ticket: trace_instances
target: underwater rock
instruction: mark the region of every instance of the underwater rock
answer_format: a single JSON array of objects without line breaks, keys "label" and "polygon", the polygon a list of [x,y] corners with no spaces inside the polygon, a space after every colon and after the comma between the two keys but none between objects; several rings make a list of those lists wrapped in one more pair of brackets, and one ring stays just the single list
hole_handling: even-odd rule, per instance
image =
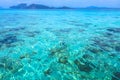
[{"label": "underwater rock", "polygon": [[108,51],[115,49],[115,50],[119,52],[120,50],[120,45],[119,47],[120,41],[115,39],[116,38],[111,38],[103,39],[105,38],[101,39],[103,38],[99,38],[99,41],[98,39],[94,40],[92,41],[94,41],[93,46],[98,46],[101,50]]},{"label": "underwater rock", "polygon": [[60,57],[58,61],[60,63],[64,64],[68,63],[68,60],[67,56],[63,56],[65,57]]},{"label": "underwater rock", "polygon": [[116,33],[120,33],[120,28],[109,28],[106,30],[112,32]]},{"label": "underwater rock", "polygon": [[109,54],[110,57],[114,57],[118,56],[114,53]]},{"label": "underwater rock", "polygon": [[8,36],[6,37],[2,40],[0,40],[0,43],[5,44],[11,44],[15,42],[17,42],[17,40],[16,36]]},{"label": "underwater rock", "polygon": [[28,33],[27,36],[30,37],[35,37],[35,34],[31,33]]},{"label": "underwater rock", "polygon": [[101,51],[110,51],[110,49],[114,46],[110,44],[114,44],[115,41],[116,43],[116,41],[110,38],[109,40],[109,38],[105,39],[101,37],[99,38],[94,38],[93,42],[94,43],[90,45],[93,45],[94,47],[98,46],[99,49],[101,49]]},{"label": "underwater rock", "polygon": [[65,51],[65,49],[61,48],[52,48],[50,51],[50,55],[55,55],[61,53]]},{"label": "underwater rock", "polygon": [[22,63],[21,63],[18,61],[17,61],[5,56],[6,57],[1,57],[0,60],[0,68],[10,71],[14,73],[18,71],[19,69],[23,67]]},{"label": "underwater rock", "polygon": [[77,66],[80,71],[89,72],[91,72],[95,66],[91,63],[87,61],[85,61],[81,59],[76,59],[74,62]]},{"label": "underwater rock", "polygon": [[108,43],[108,40],[106,40],[106,41],[103,39],[98,39],[100,40],[93,40],[95,45],[99,46],[100,48],[109,47],[109,46],[110,45],[105,42],[107,41]]},{"label": "underwater rock", "polygon": [[79,29],[78,32],[84,32],[86,30],[82,29]]},{"label": "underwater rock", "polygon": [[52,55],[55,55],[57,52],[57,54],[61,53],[66,52],[67,48],[67,44],[64,42],[60,42],[58,46],[54,46],[56,47],[52,48],[49,50],[51,56]]},{"label": "underwater rock", "polygon": [[9,31],[17,31],[24,30],[26,28],[24,27],[18,27],[16,28],[8,28]]},{"label": "underwater rock", "polygon": [[93,44],[98,44],[102,43],[102,41],[101,43],[102,39],[98,37],[95,37],[91,40],[95,43]]},{"label": "underwater rock", "polygon": [[72,20],[74,21],[67,21],[67,24],[77,26],[85,26],[78,21]]},{"label": "underwater rock", "polygon": [[20,56],[20,59],[29,58],[31,56],[28,54],[24,54]]},{"label": "underwater rock", "polygon": [[34,37],[40,33],[39,31],[28,31],[24,33],[26,34],[26,36],[30,37]]},{"label": "underwater rock", "polygon": [[2,30],[2,32],[0,29],[0,36],[4,34],[6,34],[7,31],[6,30]]},{"label": "underwater rock", "polygon": [[33,55],[37,54],[37,52],[35,51],[33,51],[32,54]]},{"label": "underwater rock", "polygon": [[78,23],[78,21],[72,20],[71,20],[68,22],[74,23]]},{"label": "underwater rock", "polygon": [[112,80],[120,80],[120,72],[114,72],[112,78]]},{"label": "underwater rock", "polygon": [[113,37],[114,36],[113,33],[107,32],[103,35],[106,37]]},{"label": "underwater rock", "polygon": [[15,73],[19,71],[23,66],[23,64],[19,61],[14,61],[14,65],[12,65],[13,67],[14,68],[10,71],[13,73]]},{"label": "underwater rock", "polygon": [[44,28],[46,31],[52,30],[54,28],[48,27]]},{"label": "underwater rock", "polygon": [[8,34],[6,35],[1,39],[0,40],[0,47],[4,46],[5,45],[7,47],[14,47],[16,45],[12,43],[14,43],[24,41],[22,40],[17,39],[16,35],[12,34]]},{"label": "underwater rock", "polygon": [[18,27],[16,28],[3,28],[1,32],[0,30],[0,34],[3,35],[9,33],[14,33],[16,36],[16,32],[17,34],[20,30],[21,31],[25,29],[25,27]]},{"label": "underwater rock", "polygon": [[102,50],[97,48],[91,47],[90,46],[87,50],[95,54],[101,53],[102,51]]},{"label": "underwater rock", "polygon": [[69,22],[68,24],[76,26],[80,26],[87,27],[93,24],[91,23],[87,23],[81,24],[80,22],[74,21],[73,22]]},{"label": "underwater rock", "polygon": [[71,33],[72,28],[63,28],[65,29],[54,30],[53,33],[54,31],[56,35],[60,35],[64,33],[65,34],[69,33],[70,31]]},{"label": "underwater rock", "polygon": [[67,43],[63,41],[62,40],[59,44],[61,48],[67,48]]},{"label": "underwater rock", "polygon": [[48,69],[44,71],[45,76],[46,75],[50,75],[52,72],[52,70],[50,69]]},{"label": "underwater rock", "polygon": [[69,28],[65,28],[67,29],[61,29],[58,31],[68,33],[73,29]]},{"label": "underwater rock", "polygon": [[86,23],[83,25],[88,26],[92,25],[92,23]]},{"label": "underwater rock", "polygon": [[87,59],[93,59],[93,57],[89,54],[84,54],[82,57],[82,58]]},{"label": "underwater rock", "polygon": [[57,52],[61,52],[60,49],[53,48],[51,49],[50,50],[50,55],[52,55],[52,56],[56,54]]},{"label": "underwater rock", "polygon": [[115,45],[115,50],[118,52],[120,52],[120,45],[116,46]]},{"label": "underwater rock", "polygon": [[[83,24],[79,24],[79,23],[73,24],[74,26],[84,26]],[[72,25],[72,24],[71,24]]]},{"label": "underwater rock", "polygon": [[92,25],[92,23],[84,23],[87,25]]},{"label": "underwater rock", "polygon": [[21,54],[19,58],[22,59],[26,58],[30,58],[38,53],[34,51],[30,53],[27,53]]},{"label": "underwater rock", "polygon": [[108,31],[102,34],[100,35],[102,36],[99,36],[93,37],[92,42],[89,46],[87,50],[93,53],[99,53],[108,52],[106,53],[110,52],[109,53],[113,52],[113,50],[117,52],[120,52],[120,45],[119,36],[113,33],[115,32],[112,31],[116,31],[119,32],[115,29],[120,29],[118,28],[109,28]]}]

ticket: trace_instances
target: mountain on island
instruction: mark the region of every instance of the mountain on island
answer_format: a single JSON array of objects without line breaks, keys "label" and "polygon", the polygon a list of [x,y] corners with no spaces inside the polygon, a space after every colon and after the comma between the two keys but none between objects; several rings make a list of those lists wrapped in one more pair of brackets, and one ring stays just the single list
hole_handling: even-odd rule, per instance
[{"label": "mountain on island", "polygon": [[71,7],[62,6],[64,7],[59,7],[56,9],[75,9],[73,8],[69,8]]},{"label": "mountain on island", "polygon": [[19,4],[15,6],[11,6],[10,9],[72,9],[72,8],[64,6],[62,7],[50,7],[45,5],[37,4],[32,4],[28,5],[25,3],[21,3],[23,4]]},{"label": "mountain on island", "polygon": [[85,7],[88,9],[109,9],[111,8],[105,7],[100,7],[94,6]]},{"label": "mountain on island", "polygon": [[113,8],[101,7],[91,6],[83,8],[73,8],[65,6],[61,7],[52,7],[44,5],[38,4],[33,4],[27,5],[26,3],[22,3],[14,6],[11,6],[10,9],[120,9],[118,8]]},{"label": "mountain on island", "polygon": [[27,7],[27,4],[23,3],[22,4],[14,5],[16,6],[11,6],[10,9],[27,9],[28,5]]},{"label": "mountain on island", "polygon": [[49,9],[52,8],[44,5],[36,4],[32,4],[28,6],[27,5],[27,9]]}]

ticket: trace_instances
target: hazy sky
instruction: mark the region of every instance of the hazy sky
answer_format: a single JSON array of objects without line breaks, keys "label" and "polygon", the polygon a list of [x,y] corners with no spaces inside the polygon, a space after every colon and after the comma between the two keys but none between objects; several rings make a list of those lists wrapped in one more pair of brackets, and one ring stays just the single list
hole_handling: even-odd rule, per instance
[{"label": "hazy sky", "polygon": [[106,7],[117,7],[118,8],[119,7],[120,9],[120,0],[0,0],[0,6],[4,7],[8,7],[12,5],[15,5],[21,3],[26,3],[30,4],[33,3],[37,3],[46,5],[51,6],[63,6],[78,7],[84,7],[91,6]]}]

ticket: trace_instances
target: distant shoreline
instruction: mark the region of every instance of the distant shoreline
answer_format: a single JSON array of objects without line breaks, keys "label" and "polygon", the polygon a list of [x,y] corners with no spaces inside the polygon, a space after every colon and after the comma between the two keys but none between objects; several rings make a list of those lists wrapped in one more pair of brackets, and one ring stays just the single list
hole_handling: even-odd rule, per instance
[{"label": "distant shoreline", "polygon": [[79,8],[77,9],[0,9],[1,10],[27,10],[25,11],[29,10],[27,11],[32,10],[36,11],[39,10],[75,10],[76,11],[80,10],[84,10],[88,11],[86,10],[90,11],[94,10],[99,11],[104,11],[102,10],[107,11],[113,10],[120,11],[120,8],[109,8],[105,9],[107,8],[103,9],[104,8],[100,9],[91,9],[83,8]]},{"label": "distant shoreline", "polygon": [[4,8],[0,7],[0,10],[120,10],[120,8],[116,8],[104,7],[91,6],[80,8],[81,7],[75,8],[66,6],[58,7],[52,7],[44,5],[38,4],[31,4],[29,5],[25,3],[22,3],[17,5],[11,6],[8,8]]},{"label": "distant shoreline", "polygon": [[66,6],[56,7],[52,7],[40,4],[31,4],[29,5],[25,3],[22,3],[17,5],[11,6],[10,5],[9,9],[16,9],[29,10],[39,10],[43,9],[52,10],[57,10],[55,9],[60,10],[62,9],[63,11],[63,9],[68,10],[104,10],[102,9],[106,10],[104,9],[109,10],[113,9],[120,10],[120,8],[115,8],[103,7],[91,6],[80,8],[81,7],[76,8],[78,7],[75,8]]}]

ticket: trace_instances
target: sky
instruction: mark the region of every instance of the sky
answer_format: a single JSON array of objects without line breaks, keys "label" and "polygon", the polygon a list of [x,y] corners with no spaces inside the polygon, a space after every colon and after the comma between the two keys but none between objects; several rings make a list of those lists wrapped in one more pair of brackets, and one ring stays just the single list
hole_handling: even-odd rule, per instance
[{"label": "sky", "polygon": [[86,7],[91,6],[104,7],[119,8],[120,8],[120,0],[0,0],[0,6],[6,8],[10,7],[8,6],[16,5],[20,3],[25,3],[30,4],[34,3],[41,4],[49,6],[58,7],[62,6],[75,7]]}]

